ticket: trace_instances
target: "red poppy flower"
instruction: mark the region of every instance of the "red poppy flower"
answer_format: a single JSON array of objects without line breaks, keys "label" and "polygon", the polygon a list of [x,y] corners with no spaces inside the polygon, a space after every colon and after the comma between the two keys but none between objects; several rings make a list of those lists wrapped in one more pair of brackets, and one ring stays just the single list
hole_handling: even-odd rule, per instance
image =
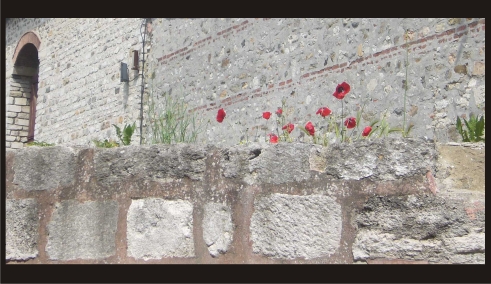
[{"label": "red poppy flower", "polygon": [[316,114],[320,114],[323,117],[325,117],[331,114],[331,110],[329,108],[325,107],[321,107],[316,113]]},{"label": "red poppy flower", "polygon": [[372,129],[372,127],[368,126],[366,126],[363,131],[362,134],[362,136],[368,136],[370,133]]},{"label": "red poppy flower", "polygon": [[279,108],[278,109],[276,112],[276,113],[279,117],[282,113],[282,109],[280,108]]},{"label": "red poppy flower", "polygon": [[343,99],[346,94],[349,93],[350,89],[350,85],[345,82],[344,82],[340,84],[336,87],[336,91],[332,94],[338,99]]},{"label": "red poppy flower", "polygon": [[225,117],[226,115],[226,113],[223,108],[221,108],[218,110],[217,117],[218,118],[216,118],[219,123],[221,123]]},{"label": "red poppy flower", "polygon": [[269,134],[270,138],[270,143],[278,143],[278,136],[277,136],[274,134]]},{"label": "red poppy flower", "polygon": [[294,127],[294,125],[290,123],[289,123],[281,128],[283,129],[281,130],[285,130],[289,132],[287,133],[291,133],[293,131]]},{"label": "red poppy flower", "polygon": [[310,121],[305,125],[305,129],[309,132],[311,136],[314,136],[315,131],[314,126]]},{"label": "red poppy flower", "polygon": [[271,114],[271,112],[263,112],[263,118],[267,119],[268,120],[270,118]]},{"label": "red poppy flower", "polygon": [[354,117],[350,117],[345,120],[344,124],[348,129],[353,128],[356,126],[356,119]]}]

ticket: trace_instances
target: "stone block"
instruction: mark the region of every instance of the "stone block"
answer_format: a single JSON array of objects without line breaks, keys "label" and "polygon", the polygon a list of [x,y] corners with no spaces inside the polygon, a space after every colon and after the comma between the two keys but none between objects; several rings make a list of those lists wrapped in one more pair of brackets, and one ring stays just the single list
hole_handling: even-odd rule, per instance
[{"label": "stone block", "polygon": [[253,252],[273,258],[288,259],[302,258],[310,259],[332,255],[338,249],[341,240],[342,222],[341,206],[332,197],[320,195],[313,195],[301,196],[282,194],[274,194],[257,199],[254,203],[254,212],[252,216],[250,228]]},{"label": "stone block", "polygon": [[[273,183],[278,184],[282,183],[306,180],[311,177],[309,159],[309,155],[311,148],[315,148],[316,145],[305,144],[301,143],[283,143],[271,146],[252,143],[246,147],[240,146],[233,146],[226,149],[222,156],[220,164],[223,170],[225,177],[240,177],[249,184],[262,183]],[[285,175],[286,171],[290,174]]]},{"label": "stone block", "polygon": [[38,211],[38,203],[33,199],[6,199],[6,233],[5,237],[6,247],[6,260],[25,260],[37,257],[38,253],[37,245],[38,241],[38,228],[39,224]]},{"label": "stone block", "polygon": [[27,105],[27,99],[25,98],[15,98],[14,103],[16,105],[24,106]]},{"label": "stone block", "polygon": [[49,236],[46,250],[50,260],[57,260],[88,259],[102,259],[116,254],[116,234],[118,215],[118,205],[116,201],[90,201],[83,203],[73,200],[67,200],[56,204],[52,217],[48,224],[48,230]]},{"label": "stone block", "polygon": [[485,75],[485,66],[484,62],[480,62],[478,61],[474,63],[473,74],[475,76],[480,76]]},{"label": "stone block", "polygon": [[11,142],[16,141],[16,138],[18,137],[14,136],[6,136],[6,141]]},{"label": "stone block", "polygon": [[28,121],[29,117],[29,113],[21,113],[23,112],[17,114],[17,118],[22,119],[27,119]]},{"label": "stone block", "polygon": [[22,188],[28,190],[45,190],[54,189],[60,186],[66,186],[74,183],[76,156],[75,152],[71,148],[59,146],[53,147],[27,147],[21,151],[17,152],[14,159],[14,178],[13,182],[17,184]]},{"label": "stone block", "polygon": [[24,143],[20,142],[10,142],[11,144],[10,143],[10,148],[15,149],[22,149],[24,147]]},{"label": "stone block", "polygon": [[7,105],[7,111],[9,112],[13,112],[17,113],[22,111],[22,110],[21,106],[13,105]]},{"label": "stone block", "polygon": [[[182,178],[186,177],[192,180],[202,180],[205,172],[206,164],[205,166],[206,149],[204,145],[188,144],[183,143],[174,145],[130,146],[122,148],[102,149],[97,149],[95,155],[94,161],[96,172],[96,178],[104,184],[110,184],[116,182],[121,182],[125,177],[134,176],[141,178],[148,178],[154,180],[164,180],[168,178]],[[107,166],[111,163],[111,167]]]},{"label": "stone block", "polygon": [[372,180],[392,180],[419,175],[424,176],[428,170],[435,167],[436,159],[436,151],[434,143],[429,143],[422,139],[396,139],[387,138],[383,139],[356,141],[352,143],[334,144],[332,146],[323,148],[320,156],[325,158],[326,164],[326,173],[333,177],[351,180],[359,180],[364,178],[368,178]]},{"label": "stone block", "polygon": [[20,91],[11,91],[10,94],[11,97],[20,98],[22,97],[22,92]]},{"label": "stone block", "polygon": [[15,120],[15,124],[23,126],[29,126],[29,120],[27,119],[16,118]]},{"label": "stone block", "polygon": [[426,260],[431,263],[448,263],[450,259],[458,258],[456,255],[484,253],[484,210],[474,212],[474,216],[469,216],[466,212],[462,194],[452,198],[435,196],[431,194],[425,194],[385,197],[378,196],[369,199],[357,213],[354,219],[358,230],[352,248],[355,261],[364,261],[377,258],[413,260]]},{"label": "stone block", "polygon": [[232,240],[233,234],[233,227],[230,207],[219,203],[207,203],[204,208],[203,231],[203,238],[211,255],[215,257],[226,252]]},{"label": "stone block", "polygon": [[129,208],[127,218],[127,236],[128,256],[138,259],[160,259],[166,257],[194,257],[193,218],[193,206],[189,201],[175,200],[170,201],[158,198],[148,198],[144,199],[133,200]]}]

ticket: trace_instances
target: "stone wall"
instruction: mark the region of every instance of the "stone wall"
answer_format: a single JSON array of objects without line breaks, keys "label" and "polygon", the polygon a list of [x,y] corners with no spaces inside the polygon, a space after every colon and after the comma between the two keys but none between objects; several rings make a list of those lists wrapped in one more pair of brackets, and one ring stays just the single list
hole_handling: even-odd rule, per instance
[{"label": "stone wall", "polygon": [[[10,19],[6,24],[6,71],[7,111],[8,116],[15,86],[12,71],[14,67],[13,57],[19,40],[24,33],[32,31],[38,36],[41,42],[38,52],[39,60],[39,77],[35,136],[35,140],[58,144],[68,144],[87,145],[94,139],[116,138],[114,129],[111,124],[122,125],[136,121],[139,116],[141,81],[138,71],[131,70],[133,59],[133,50],[142,50],[142,40],[140,36],[141,19],[97,18],[74,19],[56,18],[54,19]],[[120,62],[128,63],[130,79],[128,83],[120,83]],[[19,148],[16,146],[8,143],[6,147]]]},{"label": "stone wall", "polygon": [[[199,142],[231,147],[243,141],[263,141],[267,132],[276,132],[282,125],[273,119],[265,122],[260,115],[265,111],[273,112],[285,102],[284,119],[300,126],[311,120],[321,134],[326,132],[326,123],[314,114],[319,107],[328,106],[338,118],[341,114],[354,116],[363,107],[362,125],[385,116],[393,127],[402,126],[404,115],[408,124],[413,124],[412,137],[425,137],[442,142],[461,140],[455,129],[456,117],[485,113],[485,18],[376,19],[340,18],[318,19],[219,18],[209,19],[152,19],[147,27],[142,27],[142,19],[58,19],[10,19],[6,24],[6,68],[7,104],[12,105],[12,57],[19,39],[25,32],[33,31],[40,37],[39,58],[39,84],[35,139],[60,145],[89,145],[92,139],[117,138],[112,124],[120,125],[136,122],[139,130],[142,70],[145,65],[144,128],[145,144],[151,140],[151,122],[147,117],[150,98],[162,106],[164,98],[182,99],[198,116]],[[344,81],[351,85],[351,91],[345,99],[342,112],[341,102],[332,96],[337,84]],[[143,43],[141,32],[147,28],[145,43],[145,64],[139,63],[139,71],[131,70],[134,50],[138,50],[142,61]],[[130,70],[130,83],[120,82],[120,62],[128,63]],[[227,118],[221,125],[215,121],[218,108],[226,109]],[[297,142],[311,142],[296,129],[292,134]],[[408,86],[406,108],[404,113],[404,87]],[[7,141],[7,147],[15,148],[12,141]],[[137,130],[133,144],[139,142]]]},{"label": "stone wall", "polygon": [[[89,263],[233,264],[331,264],[374,263],[483,264],[485,260],[484,146],[480,144],[450,144],[440,145],[420,139],[394,139],[386,138],[324,147],[307,143],[254,144],[229,147],[187,144],[119,147],[110,149],[60,146],[50,147],[29,147],[6,151],[6,258],[9,263],[44,263],[48,264]],[[471,165],[475,167],[469,176],[466,170]]]},{"label": "stone wall", "polygon": [[6,143],[7,148],[22,148],[24,143],[27,141],[29,126],[30,103],[31,93],[31,81],[29,77],[12,75],[10,86],[10,96],[7,96],[7,103],[8,107],[6,115]]}]

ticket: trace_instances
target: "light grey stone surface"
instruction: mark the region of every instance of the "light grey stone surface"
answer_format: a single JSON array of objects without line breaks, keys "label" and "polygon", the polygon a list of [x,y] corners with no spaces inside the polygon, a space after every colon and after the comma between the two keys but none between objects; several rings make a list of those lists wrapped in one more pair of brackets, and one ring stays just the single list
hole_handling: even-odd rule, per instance
[{"label": "light grey stone surface", "polygon": [[313,146],[311,144],[295,143],[284,143],[277,145],[266,147],[261,151],[259,156],[249,161],[249,170],[250,174],[246,175],[244,179],[248,184],[259,183],[283,183],[306,180],[311,177],[309,159],[310,150]]},{"label": "light grey stone surface", "polygon": [[[183,99],[190,109],[198,108],[199,135],[198,141],[227,146],[234,145],[243,140],[255,141],[282,127],[272,119],[266,122],[260,115],[265,111],[274,112],[286,98],[285,117],[297,126],[291,136],[300,140],[310,140],[297,129],[311,119],[320,134],[328,124],[315,114],[318,108],[327,105],[337,116],[342,113],[341,103],[331,95],[339,83],[346,81],[351,85],[351,91],[345,98],[344,115],[355,116],[360,107],[364,105],[363,127],[373,119],[381,119],[384,115],[391,127],[401,127],[403,118],[415,125],[411,132],[414,137],[426,136],[439,141],[461,141],[455,127],[456,116],[485,113],[485,22],[483,18],[250,18],[154,18],[148,27],[144,51],[141,35],[143,18],[9,18],[5,25],[6,47],[6,97],[17,96],[12,75],[14,68],[13,56],[22,34],[34,31],[42,43],[39,52],[39,96],[35,137],[40,140],[60,144],[72,143],[87,145],[94,139],[117,138],[112,124],[139,123],[141,80],[139,72],[131,70],[134,50],[145,54],[145,91],[155,98],[159,97],[158,108],[163,109],[164,94]],[[129,63],[130,83],[120,82],[120,62]],[[223,124],[216,123],[216,112],[219,107],[225,107],[227,115]],[[145,113],[145,139],[151,141],[150,121]],[[9,142],[11,147],[23,147],[20,142]],[[405,104],[404,97],[406,80],[408,88]]]},{"label": "light grey stone surface", "polygon": [[128,211],[127,222],[127,233],[128,255],[137,259],[158,259],[166,257],[194,257],[195,253],[194,249],[193,226],[193,206],[190,202],[181,200],[166,200],[159,198],[147,198],[141,199],[133,200]]},{"label": "light grey stone surface", "polygon": [[227,252],[229,246],[232,241],[233,233],[233,225],[231,215],[231,209],[226,205],[218,203],[207,203],[204,207],[203,230],[203,237],[210,253],[214,257]]},{"label": "light grey stone surface", "polygon": [[193,144],[182,144],[169,145],[135,146],[122,147],[107,149],[97,149],[95,156],[95,161],[94,165],[96,170],[95,177],[104,184],[110,184],[116,182],[121,182],[125,178],[131,176],[135,176],[142,179],[163,180],[167,180],[173,178],[182,178],[187,177],[193,180],[203,180],[205,170],[206,146]]},{"label": "light grey stone surface", "polygon": [[116,201],[88,201],[83,203],[73,200],[67,200],[56,204],[52,217],[48,224],[48,229],[49,235],[46,250],[50,259],[55,260],[88,259],[102,259],[114,255],[116,251],[116,234],[118,215],[118,205]]},{"label": "light grey stone surface", "polygon": [[39,147],[31,146],[18,151],[15,156],[14,165],[14,171],[15,173],[13,182],[17,184],[21,187],[27,190],[45,190],[54,189],[60,186],[66,186],[74,183],[76,156],[76,151],[71,148],[63,146],[47,147]]},{"label": "light grey stone surface", "polygon": [[432,263],[484,263],[485,243],[485,215],[484,210],[473,212],[471,216],[467,213],[465,203],[460,199],[443,198],[438,196],[423,194],[415,195],[384,197],[374,197],[369,199],[358,213],[355,218],[358,229],[353,247],[353,256],[355,261],[378,258],[391,258],[411,260],[426,260]]},{"label": "light grey stone surface", "polygon": [[256,199],[250,227],[253,252],[273,258],[291,259],[300,258],[309,259],[331,255],[338,249],[341,238],[342,222],[341,206],[331,197],[320,195],[297,196],[282,194],[274,194]]},{"label": "light grey stone surface", "polygon": [[27,199],[6,199],[6,213],[5,217],[6,225],[5,237],[6,247],[6,260],[26,260],[31,258],[35,258],[38,254],[37,244],[38,242],[38,228],[39,224],[38,211],[38,205],[35,199]]},{"label": "light grey stone surface", "polygon": [[309,158],[309,154],[312,148],[317,148],[318,145],[299,143],[283,143],[275,145],[270,145],[262,143],[252,143],[245,146],[238,146],[228,147],[222,151],[222,158],[220,164],[223,170],[223,176],[231,178],[240,177],[248,184],[271,183],[277,184],[290,182],[308,180],[311,176]]},{"label": "light grey stone surface", "polygon": [[326,167],[325,172],[337,178],[359,180],[364,178],[368,178],[374,180],[393,180],[416,175],[425,175],[428,170],[434,170],[436,158],[436,153],[435,144],[427,142],[422,139],[404,139],[386,138],[384,139],[379,139],[356,141],[352,143],[333,144],[332,146],[323,148],[321,156],[326,160]]}]

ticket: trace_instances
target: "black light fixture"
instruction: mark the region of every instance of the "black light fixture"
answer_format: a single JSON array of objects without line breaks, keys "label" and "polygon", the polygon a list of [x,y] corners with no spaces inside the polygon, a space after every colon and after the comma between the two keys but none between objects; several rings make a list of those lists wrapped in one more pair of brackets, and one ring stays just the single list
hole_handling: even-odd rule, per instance
[{"label": "black light fixture", "polygon": [[129,77],[127,64],[122,62],[121,63],[121,74],[120,81],[123,82],[129,82]]}]

